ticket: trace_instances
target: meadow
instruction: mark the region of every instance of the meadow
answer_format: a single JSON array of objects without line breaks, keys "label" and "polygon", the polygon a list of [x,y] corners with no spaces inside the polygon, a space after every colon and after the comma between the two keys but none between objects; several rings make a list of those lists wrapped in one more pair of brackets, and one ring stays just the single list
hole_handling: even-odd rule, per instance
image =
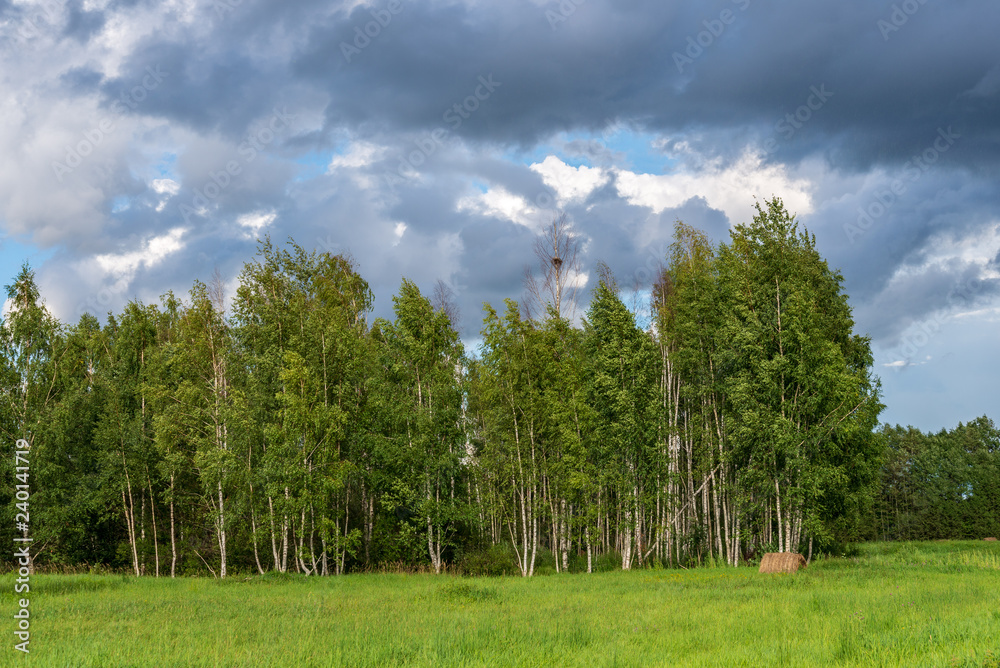
[{"label": "meadow", "polygon": [[0,665],[99,667],[156,666],[593,666],[1000,666],[1000,543],[956,542],[866,544],[857,548],[857,556],[815,560],[806,570],[793,575],[764,575],[749,567],[546,575],[529,579],[390,574],[364,574],[310,579],[295,576],[233,577],[227,581],[187,578],[173,580],[107,575],[34,575],[31,581],[31,654],[13,651],[14,577],[1,576],[5,643]]}]

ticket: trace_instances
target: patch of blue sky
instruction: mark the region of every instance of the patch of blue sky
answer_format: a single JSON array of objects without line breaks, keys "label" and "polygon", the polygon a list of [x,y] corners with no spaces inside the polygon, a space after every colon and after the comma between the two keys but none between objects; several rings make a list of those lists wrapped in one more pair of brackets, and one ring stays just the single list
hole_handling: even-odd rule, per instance
[{"label": "patch of blue sky", "polygon": [[[11,285],[23,265],[26,261],[32,269],[36,269],[55,254],[55,249],[40,249],[26,240],[16,240],[12,237],[4,236],[0,238],[0,286]],[[0,297],[0,304],[5,298],[5,292]]]},{"label": "patch of blue sky", "polygon": [[604,143],[610,150],[624,154],[626,162],[623,166],[633,172],[647,174],[663,174],[671,172],[679,161],[670,158],[654,145],[659,138],[653,134],[623,130],[605,138]]},{"label": "patch of blue sky", "polygon": [[650,307],[652,296],[652,289],[646,285],[640,284],[638,290],[633,289],[638,281],[645,283],[649,281],[648,272],[636,272],[635,276],[620,276],[616,278],[621,281],[632,281],[631,285],[627,287],[623,285],[620,297],[625,305],[632,312],[636,326],[644,331],[648,331],[653,324]]},{"label": "patch of blue sky", "polygon": [[131,203],[131,198],[124,196],[117,196],[112,201],[111,213],[118,213],[127,209],[128,209]]},{"label": "patch of blue sky", "polygon": [[564,149],[573,141],[591,142],[596,140],[608,150],[621,156],[621,162],[618,166],[638,173],[661,174],[671,172],[678,161],[671,159],[654,146],[658,137],[654,134],[630,130],[626,128],[612,126],[602,132],[580,131],[560,133],[552,140],[538,144],[528,151],[510,150],[505,156],[508,160],[520,162],[528,165],[541,162],[550,155],[555,156],[565,163],[573,167],[594,166],[587,156],[579,154],[570,154]]},{"label": "patch of blue sky", "polygon": [[300,166],[295,181],[306,181],[321,176],[326,173],[332,160],[336,156],[340,156],[345,155],[350,146],[346,142],[333,151],[327,151],[321,152],[311,151],[300,156],[293,162]]},{"label": "patch of blue sky", "polygon": [[175,180],[176,168],[177,154],[173,152],[164,152],[154,166],[157,173],[157,178],[169,178]]}]

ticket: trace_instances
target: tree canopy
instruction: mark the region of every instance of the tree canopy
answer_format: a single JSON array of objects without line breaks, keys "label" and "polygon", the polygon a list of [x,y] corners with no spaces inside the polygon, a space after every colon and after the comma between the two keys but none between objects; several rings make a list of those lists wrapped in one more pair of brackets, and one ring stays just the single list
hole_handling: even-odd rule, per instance
[{"label": "tree canopy", "polygon": [[[499,311],[485,304],[481,347],[468,354],[454,325],[458,315],[441,284],[429,300],[412,280],[402,280],[390,319],[371,319],[373,295],[351,258],[262,240],[256,257],[244,266],[235,295],[224,295],[221,279],[194,283],[185,299],[166,293],[157,304],[130,303],[102,324],[88,313],[69,326],[50,316],[27,265],[7,290],[10,308],[0,327],[0,432],[9,451],[20,437],[32,443],[34,559],[56,565],[99,564],[150,575],[279,571],[324,575],[389,565],[529,575],[539,572],[718,562],[737,566],[768,550],[813,552],[877,533],[881,537],[971,537],[996,531],[1000,491],[997,430],[985,417],[938,436],[877,425],[882,406],[868,339],[856,333],[841,275],[829,267],[779,199],[771,199],[717,248],[699,231],[678,221],[673,245],[651,293],[648,314],[631,309],[609,268],[602,266],[581,319],[574,316],[578,240],[565,218],[548,228],[538,243],[543,278],[529,284],[530,307],[509,299]],[[11,457],[6,457],[0,483],[3,512],[11,514],[15,480]]]}]

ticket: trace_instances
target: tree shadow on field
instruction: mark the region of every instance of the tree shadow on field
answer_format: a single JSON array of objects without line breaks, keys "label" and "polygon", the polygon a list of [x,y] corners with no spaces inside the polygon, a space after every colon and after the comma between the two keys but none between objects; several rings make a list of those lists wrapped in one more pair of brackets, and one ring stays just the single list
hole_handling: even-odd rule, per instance
[{"label": "tree shadow on field", "polygon": [[501,593],[494,587],[483,587],[460,581],[443,584],[437,591],[438,596],[444,600],[449,602],[462,604],[475,603],[494,603],[502,601]]}]

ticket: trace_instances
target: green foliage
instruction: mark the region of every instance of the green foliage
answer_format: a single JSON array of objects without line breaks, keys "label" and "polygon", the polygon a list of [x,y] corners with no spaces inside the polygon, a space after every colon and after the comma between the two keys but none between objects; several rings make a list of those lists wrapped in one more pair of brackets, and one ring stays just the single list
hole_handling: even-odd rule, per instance
[{"label": "green foliage", "polygon": [[1000,536],[1000,432],[991,420],[984,416],[949,431],[943,430],[936,434],[925,434],[913,428],[883,426],[881,434],[887,444],[889,454],[882,472],[882,492],[873,513],[878,531],[877,537],[900,540],[969,539]]},{"label": "green foliage", "polygon": [[876,487],[882,443],[873,433],[881,406],[878,382],[870,376],[871,356],[868,339],[853,334],[853,322],[839,272],[831,271],[815,249],[815,239],[799,228],[777,197],[763,206],[757,202],[754,223],[735,228],[731,245],[722,247],[719,262],[724,307],[723,338],[731,343],[722,356],[722,366],[728,370],[724,387],[733,420],[728,428],[743,487],[783,505],[784,515],[802,524],[811,536],[827,539],[835,533],[850,534],[850,522],[869,501]]},{"label": "green foliage", "polygon": [[517,575],[519,571],[516,554],[509,544],[501,543],[478,550],[469,551],[463,554],[457,565],[459,570],[463,575],[474,576],[485,576],[492,577]]},{"label": "green foliage", "polygon": [[[654,289],[652,320],[633,311],[606,265],[598,267],[598,281],[582,322],[563,319],[555,303],[532,319],[511,299],[499,311],[486,304],[479,355],[467,358],[443,291],[430,300],[407,278],[393,299],[393,319],[370,320],[373,294],[350,258],[262,240],[229,301],[221,281],[195,282],[184,300],[168,292],[156,306],[132,302],[102,325],[89,314],[67,327],[48,315],[28,266],[7,290],[14,307],[0,327],[0,430],[9,448],[20,435],[32,440],[33,524],[40,566],[96,565],[158,575],[290,572],[324,575],[388,568],[486,573],[539,574],[754,561],[766,549],[832,552],[878,525],[881,535],[925,536],[927,526],[951,537],[997,532],[996,430],[985,418],[945,436],[873,431],[881,407],[868,339],[856,335],[840,274],[830,269],[778,198],[757,205],[754,221],[734,228],[730,241],[714,249],[703,233],[678,222],[666,269]],[[0,537],[12,538],[13,459],[0,463]],[[559,257],[546,260],[566,282],[581,279]],[[884,502],[876,497],[885,449],[890,449],[883,473]]]},{"label": "green foliage", "polygon": [[399,421],[390,432],[395,448],[387,463],[395,475],[389,483],[397,494],[396,505],[413,509],[423,518],[428,554],[436,570],[441,571],[444,550],[453,545],[452,536],[467,512],[454,495],[454,487],[461,474],[461,458],[464,453],[464,436],[461,416],[463,399],[461,373],[464,352],[457,334],[444,310],[436,310],[413,283],[404,279],[398,296],[394,297],[396,321],[377,321],[374,327],[376,345],[382,346],[382,357],[400,409],[395,417]]},{"label": "green foliage", "polygon": [[632,561],[632,522],[651,504],[647,494],[651,462],[655,461],[656,429],[656,354],[653,340],[636,325],[634,316],[619,298],[617,287],[606,276],[598,284],[584,324],[585,334],[587,399],[594,412],[595,428],[594,438],[602,479],[623,509],[625,529],[628,537],[622,557],[623,568],[630,568]]}]

